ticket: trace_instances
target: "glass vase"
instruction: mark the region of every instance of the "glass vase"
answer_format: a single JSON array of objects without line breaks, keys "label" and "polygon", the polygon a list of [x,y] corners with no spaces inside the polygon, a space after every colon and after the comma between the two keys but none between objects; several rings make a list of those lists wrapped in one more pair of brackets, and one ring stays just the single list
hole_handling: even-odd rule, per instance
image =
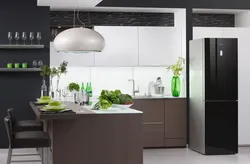
[{"label": "glass vase", "polygon": [[53,86],[53,78],[50,78],[50,82],[49,91],[49,95],[51,98],[55,98]]},{"label": "glass vase", "polygon": [[49,96],[47,94],[47,88],[45,79],[43,77],[43,82],[41,88],[41,97],[45,96]]},{"label": "glass vase", "polygon": [[171,89],[173,98],[174,97],[179,97],[180,95],[180,85],[181,87],[180,82],[180,77],[178,76],[173,76],[172,78]]}]

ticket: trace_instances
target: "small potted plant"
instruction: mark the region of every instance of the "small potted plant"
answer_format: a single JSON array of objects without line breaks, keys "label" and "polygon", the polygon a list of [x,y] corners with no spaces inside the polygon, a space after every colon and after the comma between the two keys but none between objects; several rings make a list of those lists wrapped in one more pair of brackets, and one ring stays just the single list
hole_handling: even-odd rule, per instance
[{"label": "small potted plant", "polygon": [[169,71],[171,70],[173,72],[174,76],[172,78],[171,86],[172,96],[174,97],[178,97],[180,96],[181,86],[180,81],[180,77],[181,73],[184,68],[185,63],[185,59],[181,57],[180,56],[176,64],[171,65],[166,69]]},{"label": "small potted plant", "polygon": [[77,97],[77,93],[79,93],[80,89],[80,85],[76,83],[73,82],[69,84],[68,87],[69,91],[72,93],[73,93],[74,100],[76,103]]}]

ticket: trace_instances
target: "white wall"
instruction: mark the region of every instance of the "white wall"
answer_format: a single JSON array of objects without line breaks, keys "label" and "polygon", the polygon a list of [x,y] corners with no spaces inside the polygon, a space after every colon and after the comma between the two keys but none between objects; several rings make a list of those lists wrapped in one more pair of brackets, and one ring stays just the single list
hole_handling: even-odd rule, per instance
[{"label": "white wall", "polygon": [[250,27],[250,11],[246,11],[242,12],[235,14],[235,27]]},{"label": "white wall", "polygon": [[[80,84],[84,82],[86,88],[86,82],[91,82],[93,89],[93,95],[98,96],[103,89],[113,90],[118,89],[125,93],[132,94],[132,82],[128,82],[128,79],[135,79],[135,89],[139,88],[140,92],[138,95],[148,94],[148,83],[151,81],[156,81],[156,77],[161,77],[165,88],[165,95],[171,95],[171,84],[172,72],[167,72],[166,67],[75,67],[69,66],[67,75],[62,75],[60,82],[60,88],[64,88],[71,82],[76,82]],[[56,84],[56,78],[54,78],[53,83],[54,89]]]},{"label": "white wall", "polygon": [[249,65],[250,57],[250,28],[227,28],[205,27],[194,27],[193,30],[193,39],[203,38],[207,37],[228,38],[238,38],[238,100],[239,106],[238,111],[239,117],[239,145],[250,145],[250,100],[249,96],[250,90],[250,63]]},{"label": "white wall", "polygon": [[[174,26],[181,29],[181,51],[182,57],[186,58],[186,9],[182,9],[174,13],[174,24],[175,24]],[[182,91],[182,96],[186,96],[186,70],[185,68],[182,72],[182,86],[181,84],[182,89],[183,93]]]}]

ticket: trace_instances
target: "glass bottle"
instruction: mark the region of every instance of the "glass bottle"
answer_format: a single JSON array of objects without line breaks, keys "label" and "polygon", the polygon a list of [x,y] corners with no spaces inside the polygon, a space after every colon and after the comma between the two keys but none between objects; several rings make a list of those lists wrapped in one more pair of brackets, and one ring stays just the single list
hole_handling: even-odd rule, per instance
[{"label": "glass bottle", "polygon": [[82,83],[81,90],[82,91],[82,95],[84,95],[85,92],[84,83]]},{"label": "glass bottle", "polygon": [[45,79],[43,79],[43,83],[41,87],[41,98],[43,96],[47,96],[47,88],[46,84]]},{"label": "glass bottle", "polygon": [[88,84],[87,82],[85,92],[88,93],[89,86],[89,82]]},{"label": "glass bottle", "polygon": [[52,78],[50,78],[50,82],[49,91],[49,96],[52,98],[54,98],[54,92],[53,85]]},{"label": "glass bottle", "polygon": [[91,82],[89,83],[89,87],[88,91],[89,97],[92,97],[92,89]]},{"label": "glass bottle", "polygon": [[180,77],[178,76],[173,76],[172,79],[171,88],[172,92],[172,96],[175,97],[179,97],[180,95]]}]

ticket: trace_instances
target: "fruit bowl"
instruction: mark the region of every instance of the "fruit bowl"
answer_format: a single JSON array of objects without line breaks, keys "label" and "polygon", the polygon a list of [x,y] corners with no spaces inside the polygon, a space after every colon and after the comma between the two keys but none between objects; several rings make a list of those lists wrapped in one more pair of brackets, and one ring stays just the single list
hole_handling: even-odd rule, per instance
[{"label": "fruit bowl", "polygon": [[124,109],[129,108],[133,105],[133,103],[131,104],[112,104],[112,107],[116,108],[120,108]]}]

